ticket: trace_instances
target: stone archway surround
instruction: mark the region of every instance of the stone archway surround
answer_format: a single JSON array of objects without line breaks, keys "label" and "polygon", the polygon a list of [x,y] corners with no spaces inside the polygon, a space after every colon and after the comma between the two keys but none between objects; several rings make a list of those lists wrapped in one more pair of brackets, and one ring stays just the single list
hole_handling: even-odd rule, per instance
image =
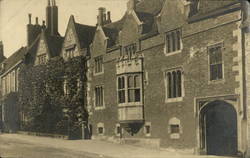
[{"label": "stone archway surround", "polygon": [[201,115],[200,113],[203,108],[207,106],[209,106],[210,103],[216,101],[222,101],[224,102],[232,105],[236,112],[237,118],[237,132],[238,134],[237,139],[238,147],[238,151],[243,153],[244,151],[244,146],[246,139],[242,138],[242,132],[247,129],[241,129],[244,127],[242,126],[243,118],[241,109],[241,105],[239,100],[239,96],[231,95],[229,96],[209,97],[199,98],[195,98],[195,109],[194,115],[195,113],[196,127],[196,135],[197,141],[195,149],[195,153],[198,154],[203,155],[207,155],[206,150],[204,147],[204,143],[202,139],[202,133]]}]

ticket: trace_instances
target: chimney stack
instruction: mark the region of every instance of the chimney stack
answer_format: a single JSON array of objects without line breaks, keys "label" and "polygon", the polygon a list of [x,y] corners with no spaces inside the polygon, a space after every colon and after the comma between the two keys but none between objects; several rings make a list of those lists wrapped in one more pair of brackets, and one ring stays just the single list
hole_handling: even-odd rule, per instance
[{"label": "chimney stack", "polygon": [[31,24],[31,20],[32,14],[29,13],[28,15],[29,19],[29,24]]},{"label": "chimney stack", "polygon": [[3,60],[1,58],[4,57],[4,49],[3,42],[1,40],[0,43],[0,60]]},{"label": "chimney stack", "polygon": [[111,23],[111,14],[109,10],[107,13],[107,23]]},{"label": "chimney stack", "polygon": [[103,26],[104,22],[104,15],[106,11],[106,9],[102,7],[101,7],[97,10],[99,10],[98,20],[98,24],[99,26]]},{"label": "chimney stack", "polygon": [[56,5],[56,1],[54,0],[48,0],[48,5],[46,9],[46,25],[48,32],[52,35],[56,35],[60,34],[58,32],[58,7]]}]

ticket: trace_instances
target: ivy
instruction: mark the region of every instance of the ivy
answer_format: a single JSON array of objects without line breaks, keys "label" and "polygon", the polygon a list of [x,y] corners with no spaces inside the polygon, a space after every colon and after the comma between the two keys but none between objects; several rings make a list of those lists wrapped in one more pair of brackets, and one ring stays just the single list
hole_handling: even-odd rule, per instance
[{"label": "ivy", "polygon": [[[87,121],[88,116],[87,112],[85,108],[85,93],[84,95],[86,84],[86,66],[84,57],[76,57],[65,62],[61,57],[55,57],[48,61],[47,65],[40,65],[34,66],[25,64],[20,68],[19,85],[19,102],[20,106],[25,118],[22,124],[23,129],[36,132],[41,132],[63,134],[68,134],[68,129],[70,128],[73,134],[75,129],[81,124],[80,119]],[[69,94],[67,95],[64,94],[64,81],[67,80],[67,87],[69,90]]]}]

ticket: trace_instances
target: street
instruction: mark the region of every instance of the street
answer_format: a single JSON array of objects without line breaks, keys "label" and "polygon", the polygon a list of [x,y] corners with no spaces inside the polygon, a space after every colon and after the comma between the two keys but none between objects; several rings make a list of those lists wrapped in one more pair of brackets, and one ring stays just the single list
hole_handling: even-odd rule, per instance
[{"label": "street", "polygon": [[67,140],[52,138],[45,137],[31,136],[19,134],[0,134],[0,154],[1,158],[112,158],[174,158],[227,158],[229,157],[213,156],[203,156],[190,154],[183,152],[172,150],[173,151],[162,149],[152,149],[133,146],[132,145],[118,144],[103,141],[93,140]]},{"label": "street", "polygon": [[37,144],[16,139],[3,137],[0,136],[0,157],[3,158],[91,158],[100,157],[99,155],[91,154],[85,152],[73,151],[68,149],[55,147],[47,146],[48,145]]}]

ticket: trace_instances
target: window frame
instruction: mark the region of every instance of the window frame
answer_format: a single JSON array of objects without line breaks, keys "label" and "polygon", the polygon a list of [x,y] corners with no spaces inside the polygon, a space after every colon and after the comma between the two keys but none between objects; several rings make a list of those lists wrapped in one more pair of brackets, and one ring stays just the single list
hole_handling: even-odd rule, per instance
[{"label": "window frame", "polygon": [[[115,127],[115,135],[118,137],[120,137],[122,133],[122,129],[120,124],[118,122]],[[118,129],[119,127],[119,131]]]},{"label": "window frame", "polygon": [[37,56],[38,63],[36,64],[41,65],[45,65],[47,62],[47,54],[41,54]]},{"label": "window frame", "polygon": [[[165,103],[172,102],[179,102],[183,101],[183,97],[185,96],[184,77],[183,68],[179,67],[181,68],[177,68],[169,69],[164,71],[165,91]],[[174,71],[176,75],[176,79],[174,83],[173,82],[173,73]],[[178,77],[179,75],[180,73],[180,78]],[[170,77],[169,79],[169,75],[170,73]],[[171,81],[171,83],[168,82]],[[170,93],[172,94],[169,94]],[[181,94],[178,94],[179,93]]]},{"label": "window frame", "polygon": [[[94,70],[94,75],[99,75],[104,73],[104,64],[103,55],[99,55],[101,56],[94,57],[94,69],[93,72]],[[98,67],[100,69],[101,70],[97,71]]]},{"label": "window frame", "polygon": [[[144,125],[144,133],[146,137],[150,137],[152,132],[152,129],[151,122],[146,122]],[[149,127],[149,132],[146,130],[148,130],[147,127]]]},{"label": "window frame", "polygon": [[[136,72],[138,73],[134,73],[122,74],[117,76],[117,100],[118,106],[125,106],[132,105],[130,106],[138,105],[142,105],[143,103],[143,74],[140,72]],[[129,95],[128,97],[129,93],[128,82],[128,78],[129,76],[133,76],[134,79],[136,77],[134,76],[139,76],[140,86],[138,87],[136,87],[136,89],[140,89],[140,101],[133,101],[129,102]],[[118,79],[122,77],[124,77],[125,91],[125,101],[124,103],[120,103],[119,100],[119,93],[118,88],[119,84],[118,81],[119,83]],[[134,98],[136,95],[136,93],[134,93]]]},{"label": "window frame", "polygon": [[[164,53],[167,57],[168,56],[181,53],[183,48],[182,35],[182,29],[180,28],[176,28],[176,29],[165,32],[164,37]],[[169,46],[170,44],[170,48]]]},{"label": "window frame", "polygon": [[124,46],[122,50],[123,50],[122,56],[125,56],[123,57],[127,56],[128,59],[133,59],[135,57],[136,53],[138,50],[138,48],[137,43],[134,43]]},{"label": "window frame", "polygon": [[[224,58],[223,53],[224,55],[223,50],[225,49],[224,44],[223,42],[219,42],[208,46],[207,48],[208,60],[208,79],[209,83],[213,83],[222,82],[220,81],[224,82],[225,78],[224,73],[225,72],[224,69]],[[211,77],[211,73],[210,54],[211,53],[210,50],[214,48],[217,48],[215,47],[220,47],[221,51],[221,64],[220,62],[221,66],[222,74],[221,73],[222,78],[217,79],[213,79],[212,81]],[[218,66],[218,63],[217,64]]]},{"label": "window frame", "polygon": [[[183,134],[183,130],[181,125],[181,121],[180,119],[176,117],[173,117],[169,119],[168,124],[168,132],[171,139],[180,139],[181,134]],[[179,130],[175,131],[176,129],[173,130],[173,126],[174,128],[178,127],[178,129]]]},{"label": "window frame", "polygon": [[[104,123],[100,123],[100,121],[97,125],[97,129],[95,130],[97,130],[97,134],[101,136],[103,136],[105,133],[105,128]],[[99,129],[102,128],[102,133],[99,133]]]},{"label": "window frame", "polygon": [[[102,85],[97,85],[96,87],[95,85],[94,92],[94,106],[95,110],[101,110],[105,109],[105,101],[104,96],[105,98],[104,90],[104,86]],[[99,105],[97,106],[97,89],[101,89],[102,93],[101,92],[102,96],[103,97],[99,96],[102,97],[98,99],[99,101],[99,99],[102,100],[102,105]]]}]

